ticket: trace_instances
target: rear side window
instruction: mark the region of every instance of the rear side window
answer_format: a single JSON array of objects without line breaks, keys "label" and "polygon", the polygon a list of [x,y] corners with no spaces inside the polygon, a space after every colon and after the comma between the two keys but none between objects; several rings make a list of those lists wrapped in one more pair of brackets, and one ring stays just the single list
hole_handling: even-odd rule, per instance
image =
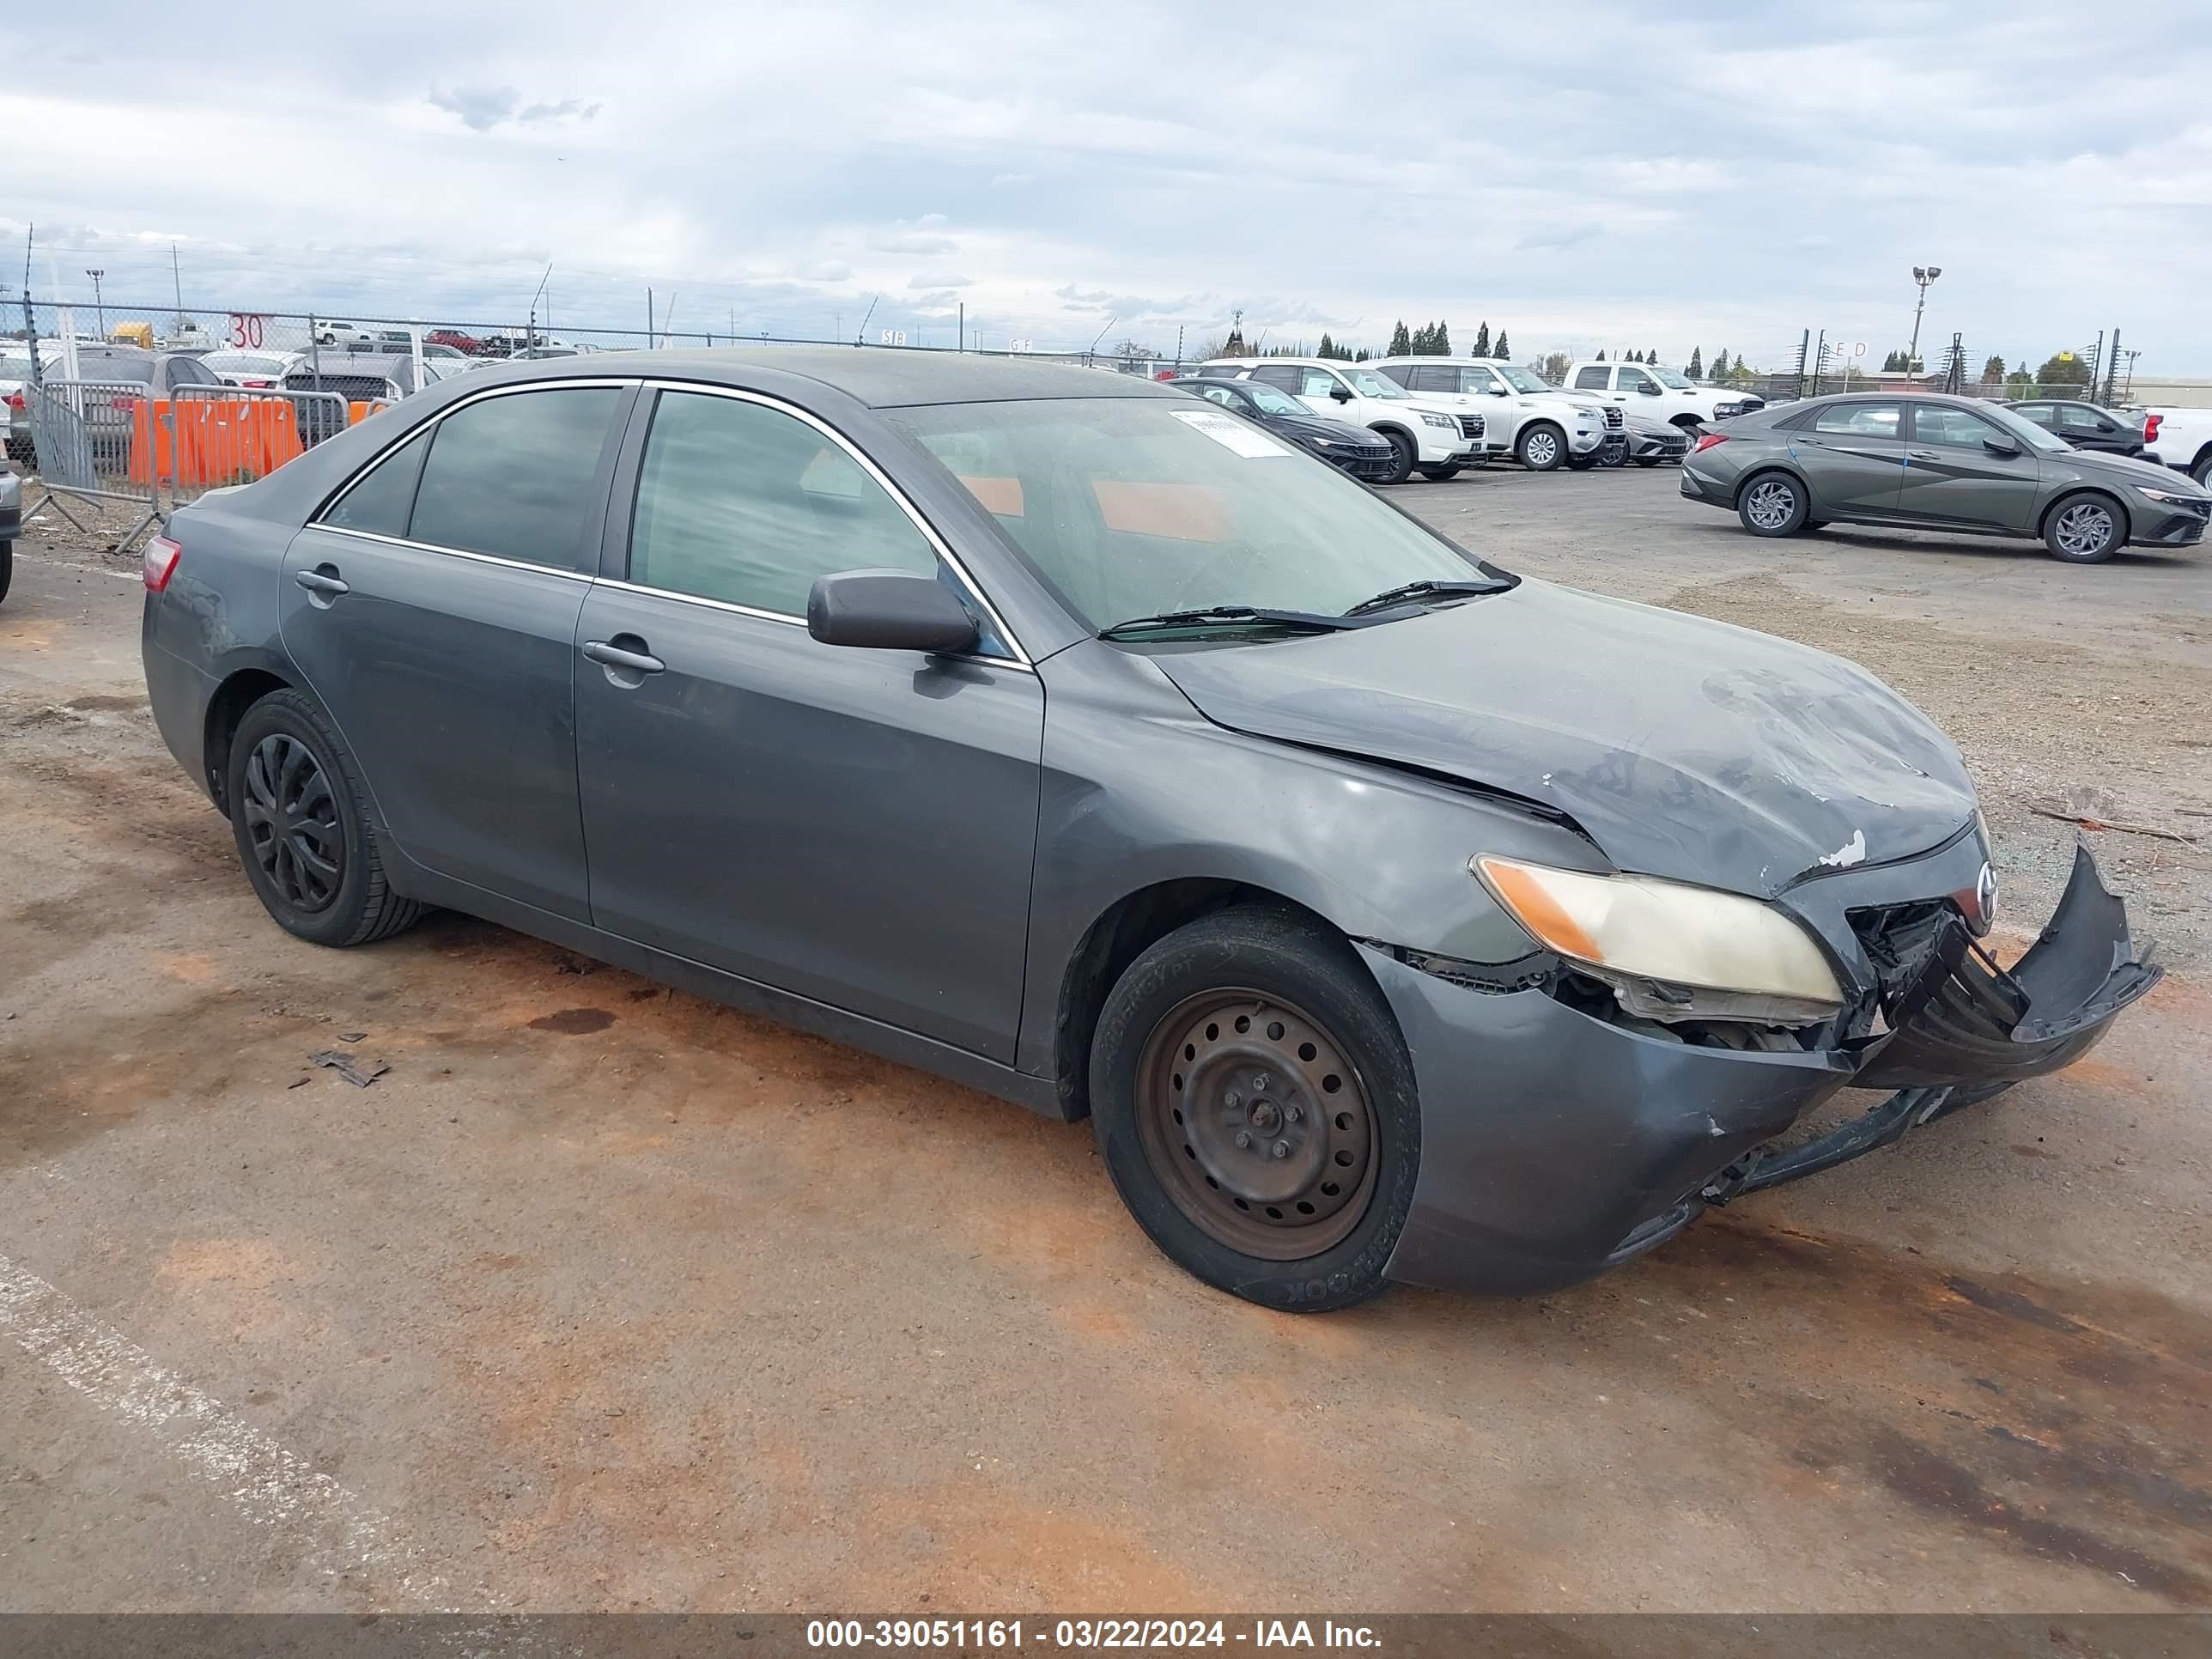
[{"label": "rear side window", "polygon": [[1272,365],[1255,368],[1250,372],[1249,379],[1294,393],[1299,391],[1304,381],[1304,370],[1286,365]]},{"label": "rear side window", "polygon": [[2029,421],[2047,429],[2053,428],[2057,416],[2053,406],[2047,404],[2023,404],[2016,407],[2014,412]]},{"label": "rear side window", "polygon": [[620,392],[614,387],[551,388],[495,397],[458,410],[436,426],[422,469],[409,535],[415,541],[559,568],[574,568],[600,452]]},{"label": "rear side window", "polygon": [[388,453],[356,483],[325,514],[322,521],[325,526],[404,539],[428,441],[419,433]]},{"label": "rear side window", "polygon": [[1820,410],[1811,429],[1824,434],[1889,439],[1899,437],[1902,405],[1893,402],[1828,405]]},{"label": "rear side window", "polygon": [[1575,384],[1577,389],[1596,390],[1601,391],[1608,389],[1608,369],[1602,366],[1590,366],[1577,371]]},{"label": "rear side window", "polygon": [[839,445],[795,416],[747,400],[670,391],[660,395],[643,453],[632,526],[629,580],[636,584],[796,617],[805,615],[811,586],[818,576],[862,568],[889,568],[933,574],[939,566],[934,549],[904,511]]}]

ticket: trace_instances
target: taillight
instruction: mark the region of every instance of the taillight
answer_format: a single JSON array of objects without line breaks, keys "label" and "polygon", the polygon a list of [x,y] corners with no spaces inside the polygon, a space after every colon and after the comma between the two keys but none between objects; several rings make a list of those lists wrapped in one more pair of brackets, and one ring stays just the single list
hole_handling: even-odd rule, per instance
[{"label": "taillight", "polygon": [[244,389],[270,389],[275,386],[276,381],[264,379],[241,379],[239,384]]},{"label": "taillight", "polygon": [[1727,434],[1717,433],[1709,433],[1700,435],[1692,449],[1692,453],[1700,453],[1711,447],[1729,441]]},{"label": "taillight", "polygon": [[2163,416],[2153,412],[2146,416],[2144,430],[2144,441],[2146,444],[2153,443],[2157,440]]},{"label": "taillight", "polygon": [[143,586],[149,592],[160,593],[165,590],[177,567],[182,550],[180,544],[165,537],[155,537],[148,542],[143,556]]},{"label": "taillight", "polygon": [[21,410],[27,408],[26,398],[21,392],[9,394],[5,401],[11,410]]}]

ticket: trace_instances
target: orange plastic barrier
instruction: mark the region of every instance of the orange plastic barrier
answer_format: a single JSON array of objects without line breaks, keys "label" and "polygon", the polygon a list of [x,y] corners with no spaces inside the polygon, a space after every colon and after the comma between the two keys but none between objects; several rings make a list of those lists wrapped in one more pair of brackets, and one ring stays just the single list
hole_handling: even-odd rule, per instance
[{"label": "orange plastic barrier", "polygon": [[156,475],[181,487],[209,488],[248,482],[265,476],[303,452],[293,404],[284,399],[192,399],[185,400],[142,400],[136,404],[129,475],[134,483],[149,483]]}]

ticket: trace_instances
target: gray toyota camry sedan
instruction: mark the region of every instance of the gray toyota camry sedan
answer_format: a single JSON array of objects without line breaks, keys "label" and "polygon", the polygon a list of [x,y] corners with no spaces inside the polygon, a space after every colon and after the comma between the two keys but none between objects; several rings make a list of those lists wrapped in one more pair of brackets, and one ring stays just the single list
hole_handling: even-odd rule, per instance
[{"label": "gray toyota camry sedan", "polygon": [[[1088,1115],[1115,1186],[1159,1249],[1205,1281],[1278,1309],[1340,1308],[1391,1281],[1523,1292],[1580,1280],[1666,1239],[1711,1205],[1842,1162],[2081,1054],[2155,978],[2085,849],[2043,939],[2008,966],[1984,945],[1998,896],[1972,786],[1954,746],[1917,712],[1850,662],[1753,632],[1508,574],[1255,425],[1171,388],[1096,371],[933,353],[769,349],[532,362],[478,372],[409,398],[251,485],[186,507],[146,555],[143,659],[165,740],[231,823],[246,878],[280,927],[332,947],[383,940],[432,905],[471,913],[1073,1121]],[[1838,1128],[1792,1135],[1799,1119],[1842,1089],[1872,1091]]]}]

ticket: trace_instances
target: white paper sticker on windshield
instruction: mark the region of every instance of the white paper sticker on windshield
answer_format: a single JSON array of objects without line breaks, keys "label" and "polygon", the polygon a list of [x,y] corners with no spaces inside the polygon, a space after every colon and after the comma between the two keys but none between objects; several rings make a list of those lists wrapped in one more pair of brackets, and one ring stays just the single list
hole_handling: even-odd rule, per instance
[{"label": "white paper sticker on windshield", "polygon": [[1176,418],[1199,430],[1243,458],[1254,459],[1287,455],[1291,451],[1267,434],[1231,415],[1214,410],[1171,410]]}]

